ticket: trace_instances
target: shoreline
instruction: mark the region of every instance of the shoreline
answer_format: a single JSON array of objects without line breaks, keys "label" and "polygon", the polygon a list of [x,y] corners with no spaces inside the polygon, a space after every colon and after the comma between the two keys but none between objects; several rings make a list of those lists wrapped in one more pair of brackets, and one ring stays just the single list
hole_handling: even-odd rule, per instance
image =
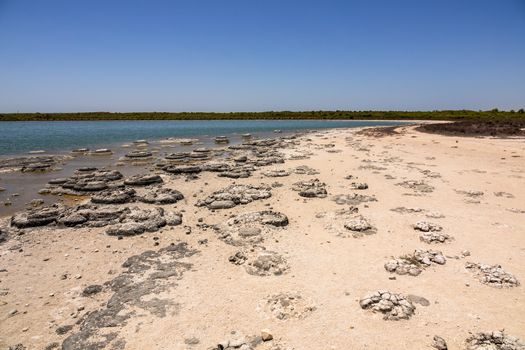
[{"label": "shoreline", "polygon": [[[463,349],[469,336],[505,329],[505,333],[525,340],[525,299],[522,286],[506,282],[500,286],[483,283],[475,264],[501,265],[502,269],[523,283],[525,277],[524,254],[525,177],[523,141],[514,139],[453,137],[417,132],[414,125],[403,125],[397,134],[378,137],[359,133],[363,128],[317,130],[297,137],[235,146],[223,153],[211,151],[208,158],[159,168],[149,165],[138,167],[153,183],[142,187],[147,178],[135,179],[130,174],[115,180],[107,174],[98,174],[121,195],[128,194],[129,203],[91,205],[88,197],[59,210],[58,216],[46,225],[19,229],[9,217],[0,218],[0,229],[8,232],[9,240],[0,244],[0,282],[1,348],[21,343],[30,348],[44,348],[53,344],[79,350],[100,341],[107,347],[121,345],[127,349],[209,349],[222,342],[246,344],[257,350],[324,348],[386,349],[394,344],[409,349],[430,348],[434,335],[443,338],[451,349]],[[440,251],[445,262],[418,266],[419,274],[388,271],[394,260],[419,250]],[[378,289],[402,295],[415,309],[403,309],[405,319],[395,320],[396,315],[367,306]],[[118,222],[95,221],[99,209],[121,210]],[[138,217],[147,217],[148,229],[140,233]],[[241,200],[231,199],[230,186],[238,189]],[[266,328],[274,339],[263,341],[259,337]],[[169,195],[170,203],[155,202],[160,195]],[[88,211],[92,214],[81,224],[78,215]],[[76,223],[60,219],[76,215]],[[87,193],[93,199],[101,190]],[[52,189],[67,191],[58,184]],[[133,189],[134,194],[118,192]],[[109,328],[106,319],[115,323]]]},{"label": "shoreline", "polygon": [[[60,150],[85,147],[92,148],[111,147],[125,143],[130,143],[139,139],[147,139],[154,142],[170,138],[201,138],[205,140],[223,134],[237,137],[246,132],[269,136],[276,130],[287,133],[336,127],[366,126],[370,124],[389,125],[404,122],[376,121],[355,121],[295,120],[244,120],[240,121],[226,120],[210,120],[197,123],[190,121],[167,121],[163,120],[147,121],[100,121],[72,121],[41,123],[21,122],[32,125],[21,131],[19,122],[12,122],[4,126],[3,132],[8,135],[0,143],[0,147],[3,147],[2,153],[7,153],[11,149],[13,144],[21,144],[9,154],[16,155],[31,151],[42,149],[51,153]],[[78,138],[84,141],[79,143]],[[32,144],[27,144],[30,139]],[[51,127],[46,127],[46,123]]]}]

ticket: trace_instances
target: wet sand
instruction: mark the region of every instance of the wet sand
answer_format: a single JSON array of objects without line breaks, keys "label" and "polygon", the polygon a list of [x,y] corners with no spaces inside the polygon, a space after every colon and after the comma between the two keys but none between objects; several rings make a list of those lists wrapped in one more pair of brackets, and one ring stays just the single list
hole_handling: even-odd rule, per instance
[{"label": "wet sand", "polygon": [[[385,349],[389,348],[430,349],[435,334],[445,339],[449,349],[467,349],[466,339],[479,332],[504,330],[506,334],[525,340],[525,294],[522,284],[489,280],[484,284],[477,268],[466,268],[468,262],[497,265],[522,283],[525,277],[525,144],[523,139],[465,138],[421,133],[412,127],[399,127],[397,133],[363,134],[355,129],[319,131],[286,141],[276,149],[286,162],[254,167],[247,178],[231,179],[206,170],[194,178],[148,169],[162,177],[162,187],[179,190],[185,198],[173,204],[148,204],[139,201],[115,207],[164,208],[165,212],[181,212],[183,224],[162,226],[156,231],[123,237],[107,236],[108,227],[64,227],[52,224],[23,230],[10,227],[8,215],[1,222],[10,239],[0,245],[0,348],[22,344],[29,349],[57,348],[174,349],[212,349],[222,342],[225,348],[258,349]],[[210,210],[205,199],[215,192],[218,199],[231,184],[259,186],[271,192],[270,198],[255,199],[231,208]],[[415,264],[421,271],[418,275],[392,273],[385,269],[386,262],[413,254],[416,249],[440,251],[447,263]],[[412,305],[399,321],[387,306],[382,311],[366,303],[377,290],[403,294]],[[244,163],[232,160],[246,152],[248,161],[256,157],[247,150],[236,150],[228,162],[241,169]],[[419,238],[426,234],[447,235],[445,242],[428,244]],[[272,341],[259,339],[265,328],[273,335]],[[264,219],[252,214],[246,218],[238,215],[265,211]],[[282,220],[275,213],[285,214],[288,224]]]}]

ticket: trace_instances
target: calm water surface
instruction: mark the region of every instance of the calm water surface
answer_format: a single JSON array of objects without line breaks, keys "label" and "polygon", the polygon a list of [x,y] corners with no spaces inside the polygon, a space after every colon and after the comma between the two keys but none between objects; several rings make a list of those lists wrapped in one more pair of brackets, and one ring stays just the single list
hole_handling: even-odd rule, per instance
[{"label": "calm water surface", "polygon": [[139,139],[158,140],[173,137],[177,138],[228,135],[247,133],[257,134],[271,132],[276,129],[286,132],[331,128],[373,126],[392,125],[401,124],[394,122],[355,121],[286,120],[245,120],[233,121],[229,120],[211,121],[75,121],[53,122],[0,122],[0,156],[24,154],[34,150],[43,150],[51,152],[64,152],[76,148],[110,147],[112,145]]},{"label": "calm water surface", "polygon": [[[113,153],[108,156],[95,156],[84,155],[75,157],[60,165],[55,171],[40,173],[0,172],[0,186],[6,190],[0,192],[0,217],[7,216],[25,208],[26,204],[35,198],[42,198],[47,204],[56,203],[58,196],[38,196],[38,191],[46,185],[51,179],[71,176],[78,167],[93,166],[100,168],[115,169],[127,176],[146,171],[149,166],[136,166],[128,164],[116,167],[116,163],[128,152],[134,148],[123,145],[139,139],[146,139],[150,142],[147,148],[159,150],[158,156],[173,152],[188,152],[197,147],[215,147],[213,137],[220,135],[229,136],[232,145],[242,141],[241,133],[250,133],[255,137],[275,137],[280,135],[272,133],[276,129],[282,130],[283,135],[297,131],[332,128],[389,125],[396,125],[401,123],[389,122],[292,120],[275,120],[265,121],[258,120],[254,121],[92,121],[70,122],[0,122],[0,158],[18,155],[26,155],[33,150],[45,150],[47,154],[69,153],[71,149],[84,147],[92,149],[106,147],[112,149]],[[168,138],[198,138],[198,142],[192,145],[162,144],[157,141]],[[11,202],[12,206],[5,206],[3,202]]]}]

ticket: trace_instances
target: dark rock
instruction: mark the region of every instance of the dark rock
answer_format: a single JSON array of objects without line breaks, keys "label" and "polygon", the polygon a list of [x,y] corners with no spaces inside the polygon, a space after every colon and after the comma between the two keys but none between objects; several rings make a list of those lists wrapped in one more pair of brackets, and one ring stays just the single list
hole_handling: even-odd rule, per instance
[{"label": "dark rock", "polygon": [[99,285],[90,285],[83,289],[82,296],[86,297],[89,296],[94,295],[99,293],[103,290],[103,286]]},{"label": "dark rock", "polygon": [[165,166],[162,170],[172,174],[194,174],[199,173],[202,171],[201,167],[197,166],[179,166],[167,165],[169,166]]},{"label": "dark rock", "polygon": [[148,151],[133,151],[131,152],[126,154],[125,157],[131,159],[139,159],[150,158],[152,157],[152,153]]},{"label": "dark rock", "polygon": [[161,183],[163,182],[162,178],[158,175],[144,174],[138,174],[140,175],[135,175],[124,180],[124,184],[126,185],[135,186],[145,186],[157,183]]},{"label": "dark rock", "polygon": [[31,227],[44,226],[57,221],[58,217],[64,210],[64,206],[56,204],[54,205],[38,208],[34,208],[15,214],[11,219],[11,225],[20,228],[26,228]]},{"label": "dark rock", "polygon": [[85,315],[79,322],[79,330],[66,338],[62,344],[62,350],[73,350],[122,348],[123,340],[118,338],[120,331],[136,313],[130,310],[139,310],[140,313],[147,312],[156,317],[165,317],[170,309],[178,310],[176,302],[170,298],[162,298],[163,291],[177,286],[178,279],[182,278],[183,273],[189,270],[193,266],[186,262],[181,262],[180,259],[192,257],[197,251],[189,249],[185,243],[171,245],[158,251],[148,251],[131,257],[123,264],[124,272],[105,284],[114,293],[104,306]]},{"label": "dark rock", "polygon": [[61,335],[63,335],[67,333],[73,329],[73,326],[71,325],[64,325],[59,327],[55,330],[56,334]]},{"label": "dark rock", "polygon": [[136,194],[135,190],[131,189],[119,189],[114,189],[103,191],[96,194],[91,197],[91,202],[98,204],[123,204],[128,203],[134,200]]}]

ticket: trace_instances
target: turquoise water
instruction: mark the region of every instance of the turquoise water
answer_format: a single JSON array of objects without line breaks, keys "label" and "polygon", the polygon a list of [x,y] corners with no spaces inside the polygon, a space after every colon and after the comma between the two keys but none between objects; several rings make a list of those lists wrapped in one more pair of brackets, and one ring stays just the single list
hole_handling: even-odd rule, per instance
[{"label": "turquoise water", "polygon": [[394,125],[401,124],[394,122],[355,121],[288,120],[228,120],[212,121],[75,121],[53,122],[0,122],[0,155],[11,155],[24,154],[33,150],[43,150],[51,152],[69,151],[75,148],[109,147],[114,144],[133,141],[138,139],[157,140],[173,137],[179,138],[205,136],[230,135],[244,133],[267,133],[277,129],[284,132],[331,128]]}]

